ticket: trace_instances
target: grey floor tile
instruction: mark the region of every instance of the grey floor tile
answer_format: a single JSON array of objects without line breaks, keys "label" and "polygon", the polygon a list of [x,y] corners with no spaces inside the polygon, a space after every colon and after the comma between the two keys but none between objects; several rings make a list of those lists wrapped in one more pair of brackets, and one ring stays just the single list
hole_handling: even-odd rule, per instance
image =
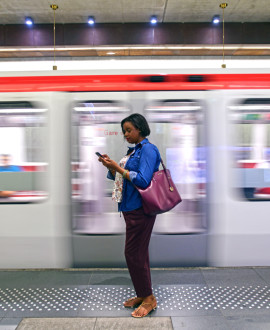
[{"label": "grey floor tile", "polygon": [[270,317],[269,312],[267,315],[263,315],[257,316],[253,315],[249,317],[240,317],[238,316],[226,317],[227,322],[229,326],[229,329],[236,330],[243,330],[241,329],[248,330],[269,330],[270,328]]},{"label": "grey floor tile", "polygon": [[156,309],[156,310],[151,313],[151,317],[160,317],[164,316],[177,317],[193,317],[198,316],[202,317],[213,316],[222,316],[222,314],[218,309],[216,310],[195,310],[191,309],[191,310],[186,309],[182,310],[172,310],[168,309],[166,310],[162,310],[159,308]]},{"label": "grey floor tile", "polygon": [[72,330],[76,329],[85,330],[94,330],[95,328],[96,318],[26,318],[22,320],[17,329],[20,330]]},{"label": "grey floor tile", "polygon": [[135,293],[133,289],[127,286],[123,285],[91,285],[84,289],[86,290],[81,289],[81,293],[79,297],[79,316],[95,316],[102,317],[103,315],[108,317],[119,316],[125,316],[125,317],[130,315],[130,310],[125,309],[122,303],[130,297],[135,296]]},{"label": "grey floor tile", "polygon": [[1,271],[0,274],[0,284],[1,288],[10,288],[19,287],[17,288],[25,287],[29,287],[34,286],[39,284],[38,277],[38,272],[34,271]]},{"label": "grey floor tile", "polygon": [[61,287],[65,286],[66,287],[70,286],[85,285],[89,284],[92,273],[91,271],[59,271],[55,271],[51,271],[39,272],[38,278],[37,279],[40,284],[41,285],[45,287],[52,287],[57,286],[57,287],[61,286]]},{"label": "grey floor tile", "polygon": [[10,289],[0,290],[0,295],[1,301],[0,306],[5,312],[5,317],[51,317],[55,315],[60,316],[77,316],[79,308],[81,296],[81,292],[84,292],[84,289],[72,288],[67,289],[59,288],[54,289],[54,288],[16,288]]},{"label": "grey floor tile", "polygon": [[219,287],[210,287],[211,292],[214,297],[218,307],[221,311],[223,315],[262,315],[270,313],[270,303],[269,298],[270,294],[270,290],[269,286],[259,286],[254,285],[250,286],[241,286]]},{"label": "grey floor tile", "polygon": [[206,284],[205,280],[200,270],[188,270],[182,269],[180,270],[175,271],[161,270],[153,270],[151,271],[152,283],[154,285],[162,285],[166,284],[171,285],[175,284],[179,285],[192,284]]},{"label": "grey floor tile", "polygon": [[86,310],[80,310],[78,314],[78,317],[99,317],[97,318],[104,317],[131,317],[132,310],[125,309],[121,309],[117,311],[111,310],[106,309],[98,311],[99,310],[84,309]]},{"label": "grey floor tile", "polygon": [[0,320],[0,330],[15,330],[20,322],[21,322],[22,319],[20,318],[4,318]]},{"label": "grey floor tile", "polygon": [[222,315],[217,305],[214,297],[210,290],[207,286],[201,285],[185,285],[181,286],[177,285],[162,285],[154,287],[154,293],[157,299],[158,305],[157,309],[154,313],[158,316],[180,316],[203,315]]},{"label": "grey floor tile", "polygon": [[94,285],[128,285],[132,286],[132,282],[129,275],[128,271],[105,271],[107,272],[101,271],[94,271],[90,279],[89,284]]},{"label": "grey floor tile", "polygon": [[202,273],[205,279],[206,283],[210,286],[233,286],[262,285],[266,285],[266,281],[262,279],[260,275],[258,275],[254,269],[250,268],[212,268],[206,269],[202,269]]},{"label": "grey floor tile", "polygon": [[151,318],[153,317],[137,318],[130,317],[126,318],[98,318],[95,326],[95,330],[116,329],[124,329],[122,330],[131,329],[142,329],[146,330],[150,329],[171,330],[173,329],[170,317],[157,317]]},{"label": "grey floor tile", "polygon": [[228,317],[234,316],[236,317],[240,317],[253,318],[253,317],[257,318],[269,315],[270,313],[270,309],[263,308],[261,309],[254,308],[254,309],[245,308],[243,309],[233,309],[235,310],[229,309],[221,309],[221,313],[225,316]]},{"label": "grey floor tile", "polygon": [[261,267],[257,268],[254,268],[255,272],[261,276],[261,278],[263,278],[267,284],[270,284],[270,269],[269,267],[265,268],[260,268]]},{"label": "grey floor tile", "polygon": [[[0,307],[0,318],[1,318],[5,317],[6,313],[6,310],[1,306]],[[1,305],[1,301],[0,304]]]},{"label": "grey floor tile", "polygon": [[190,317],[172,317],[172,321],[173,329],[176,330],[184,329],[187,330],[207,330],[211,329],[216,330],[226,330],[230,329],[228,324],[226,318],[222,316],[192,316]]},{"label": "grey floor tile", "polygon": [[0,278],[1,288],[28,288],[47,287],[81,285],[88,284],[92,273],[83,271],[75,271],[53,270],[30,271],[4,271],[0,272]]},{"label": "grey floor tile", "polygon": [[26,317],[31,318],[36,317],[40,318],[44,318],[49,317],[47,318],[56,317],[78,317],[79,313],[79,311],[73,311],[69,310],[67,311],[63,310],[57,311],[21,311],[17,310],[19,311],[10,311],[4,316],[7,318],[22,318]]}]

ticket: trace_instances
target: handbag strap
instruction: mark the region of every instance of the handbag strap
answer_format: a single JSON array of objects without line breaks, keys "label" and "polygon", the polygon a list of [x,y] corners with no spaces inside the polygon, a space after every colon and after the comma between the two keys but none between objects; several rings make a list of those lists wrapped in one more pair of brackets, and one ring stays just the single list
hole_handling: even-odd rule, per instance
[{"label": "handbag strap", "polygon": [[165,173],[169,186],[169,190],[172,191],[174,191],[173,185],[172,187],[170,180],[169,179],[169,177],[166,166],[165,166],[163,161],[161,157],[161,163]]},{"label": "handbag strap", "polygon": [[[171,184],[167,170],[167,169],[161,157],[161,163],[163,168],[168,182],[169,188],[170,191],[174,191],[174,189],[172,185]],[[145,143],[141,146],[143,147],[146,143]],[[149,141],[147,142],[151,144],[153,144],[149,142]]]}]

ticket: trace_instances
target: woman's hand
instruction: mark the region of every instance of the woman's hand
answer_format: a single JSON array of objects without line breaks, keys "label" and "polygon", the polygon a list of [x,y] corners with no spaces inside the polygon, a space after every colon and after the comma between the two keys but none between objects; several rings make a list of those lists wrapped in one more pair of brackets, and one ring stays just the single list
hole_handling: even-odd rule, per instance
[{"label": "woman's hand", "polygon": [[107,154],[103,154],[101,158],[100,156],[98,159],[98,161],[102,162],[103,160],[110,159],[110,158]]},{"label": "woman's hand", "polygon": [[101,157],[100,156],[98,160],[106,167],[110,170],[115,171],[121,167],[118,164],[118,163],[111,159],[110,158],[107,154],[102,154],[103,158]]},{"label": "woman's hand", "polygon": [[[99,160],[105,167],[107,167],[110,171],[115,177],[115,173],[118,172],[122,175],[125,171],[125,169],[120,167],[120,166],[118,163],[111,159],[110,158],[107,154],[102,154],[103,157],[99,157],[98,161]],[[130,172],[127,172],[125,178],[129,180],[130,180],[129,173]]]}]

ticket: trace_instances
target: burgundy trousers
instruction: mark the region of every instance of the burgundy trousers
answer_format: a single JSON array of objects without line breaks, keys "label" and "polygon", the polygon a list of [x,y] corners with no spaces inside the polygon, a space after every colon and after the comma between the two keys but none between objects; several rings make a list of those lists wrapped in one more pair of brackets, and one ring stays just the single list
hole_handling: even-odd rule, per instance
[{"label": "burgundy trousers", "polygon": [[152,289],[150,269],[149,258],[149,253],[148,249],[152,231],[155,222],[156,216],[149,216],[144,213],[142,208],[136,210],[125,212],[123,212],[124,217],[126,224],[126,233],[125,252],[125,256],[130,275],[133,283],[136,294],[139,297],[144,297],[148,296],[152,294]]}]

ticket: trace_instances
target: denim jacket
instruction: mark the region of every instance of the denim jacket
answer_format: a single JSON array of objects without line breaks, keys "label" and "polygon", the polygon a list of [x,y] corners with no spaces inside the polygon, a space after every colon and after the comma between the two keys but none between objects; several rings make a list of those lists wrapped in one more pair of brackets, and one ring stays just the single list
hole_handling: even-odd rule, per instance
[{"label": "denim jacket", "polygon": [[[146,138],[134,147],[129,149],[127,154],[134,150],[134,154],[131,154],[125,166],[125,169],[129,170],[129,174],[131,181],[124,179],[123,186],[123,195],[122,202],[118,206],[119,211],[131,211],[139,208],[142,206],[142,202],[140,194],[134,186],[135,185],[141,188],[146,188],[150,183],[154,172],[158,171],[161,159],[159,151],[157,147],[149,142],[147,138]],[[107,176],[110,179],[114,179],[113,175],[109,172]]]}]

